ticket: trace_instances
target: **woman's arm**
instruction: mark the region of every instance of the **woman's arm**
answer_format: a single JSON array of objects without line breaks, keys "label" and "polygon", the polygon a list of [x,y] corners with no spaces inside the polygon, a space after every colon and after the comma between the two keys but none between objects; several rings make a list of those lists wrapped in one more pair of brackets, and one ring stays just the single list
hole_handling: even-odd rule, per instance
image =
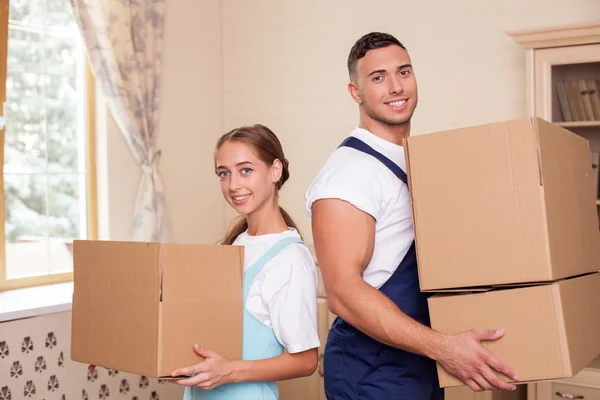
[{"label": "woman's arm", "polygon": [[318,352],[317,348],[293,354],[287,353],[267,359],[250,361],[230,361],[211,350],[199,348],[196,344],[194,348],[195,352],[205,358],[204,362],[174,371],[171,376],[190,375],[195,374],[189,378],[173,380],[173,383],[185,386],[196,386],[203,389],[208,390],[227,383],[274,381],[281,381],[310,375],[315,371],[318,361]]},{"label": "woman's arm", "polygon": [[316,370],[318,359],[318,352],[316,348],[294,354],[286,353],[272,358],[253,361],[237,361],[233,362],[232,374],[234,382],[258,381],[281,381],[310,375]]}]

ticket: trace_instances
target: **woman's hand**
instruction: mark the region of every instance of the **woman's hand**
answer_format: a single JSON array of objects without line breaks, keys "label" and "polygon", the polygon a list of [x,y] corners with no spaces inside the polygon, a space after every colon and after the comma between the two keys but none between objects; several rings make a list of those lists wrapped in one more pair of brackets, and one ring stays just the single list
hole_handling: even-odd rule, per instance
[{"label": "woman's hand", "polygon": [[206,359],[201,363],[173,371],[172,376],[174,377],[182,375],[195,375],[188,378],[176,379],[171,382],[184,386],[194,386],[206,390],[210,390],[222,385],[233,382],[234,378],[232,361],[231,362],[212,350],[200,348],[198,345],[194,345],[194,351],[199,355]]}]

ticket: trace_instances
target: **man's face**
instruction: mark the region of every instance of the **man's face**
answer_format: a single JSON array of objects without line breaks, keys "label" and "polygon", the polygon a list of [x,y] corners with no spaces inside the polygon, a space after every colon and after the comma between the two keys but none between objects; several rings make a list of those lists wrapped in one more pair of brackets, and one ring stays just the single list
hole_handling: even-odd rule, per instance
[{"label": "man's face", "polygon": [[349,85],[350,92],[355,101],[363,107],[366,114],[369,118],[384,124],[393,126],[405,124],[411,119],[418,102],[417,82],[413,72],[410,58],[407,51],[396,45],[391,45],[387,47],[368,51],[364,57],[358,60],[354,80]]}]

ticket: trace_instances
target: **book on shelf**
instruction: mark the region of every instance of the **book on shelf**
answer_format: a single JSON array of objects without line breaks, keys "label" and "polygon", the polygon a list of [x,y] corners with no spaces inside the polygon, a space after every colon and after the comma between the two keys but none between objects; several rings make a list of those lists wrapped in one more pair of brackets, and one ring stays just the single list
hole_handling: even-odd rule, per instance
[{"label": "book on shelf", "polygon": [[557,80],[556,85],[557,95],[563,121],[567,122],[580,121],[600,121],[600,93],[598,89],[600,89],[600,80],[596,79],[573,79],[571,80]]},{"label": "book on shelf", "polygon": [[600,120],[600,80],[596,79],[587,79],[586,82],[588,92],[587,94],[590,100],[594,118],[596,121]]},{"label": "book on shelf", "polygon": [[600,153],[592,153],[592,175],[595,185],[595,190],[596,198],[600,200]]}]

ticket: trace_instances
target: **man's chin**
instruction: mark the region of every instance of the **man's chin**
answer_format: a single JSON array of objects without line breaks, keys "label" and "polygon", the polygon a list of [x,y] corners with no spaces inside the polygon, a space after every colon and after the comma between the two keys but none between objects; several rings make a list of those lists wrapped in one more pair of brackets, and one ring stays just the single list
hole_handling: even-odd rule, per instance
[{"label": "man's chin", "polygon": [[411,116],[402,118],[383,118],[379,119],[379,121],[387,125],[392,126],[401,126],[410,124],[411,119],[412,115]]},{"label": "man's chin", "polygon": [[409,124],[411,120],[413,114],[412,112],[408,115],[401,115],[387,116],[379,115],[372,113],[366,113],[372,119],[388,126],[395,127]]}]

